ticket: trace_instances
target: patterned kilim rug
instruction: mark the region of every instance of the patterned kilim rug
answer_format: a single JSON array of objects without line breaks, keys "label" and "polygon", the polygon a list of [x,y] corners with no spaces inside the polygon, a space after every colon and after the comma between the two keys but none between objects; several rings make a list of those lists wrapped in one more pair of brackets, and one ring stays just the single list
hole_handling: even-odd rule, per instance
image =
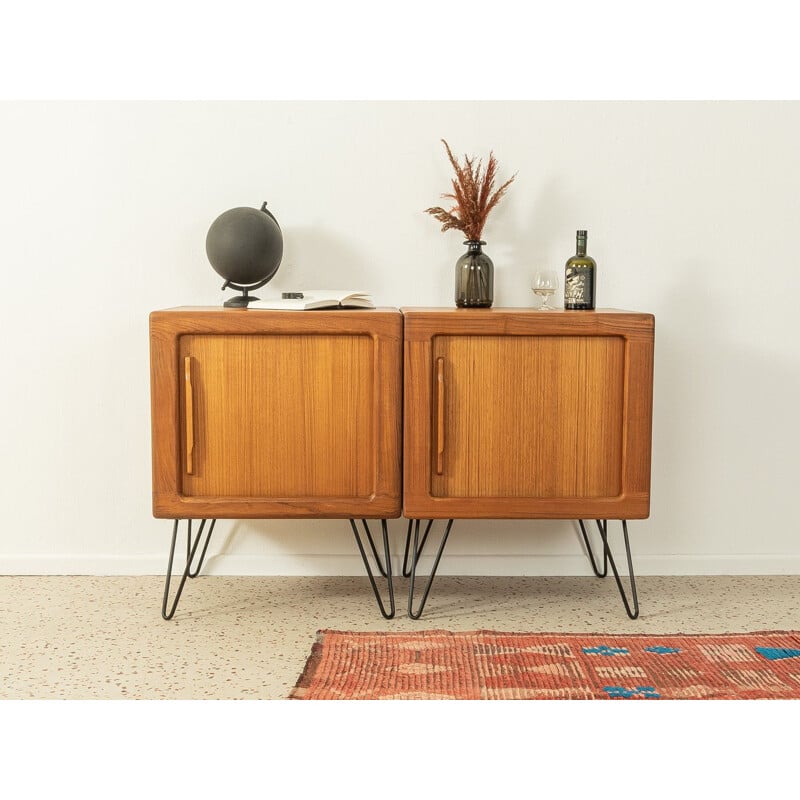
[{"label": "patterned kilim rug", "polygon": [[411,633],[366,633],[320,630],[303,673],[289,698],[294,699],[511,699],[800,699],[800,632],[770,632],[706,635],[527,634],[488,631],[454,632],[436,630]]}]

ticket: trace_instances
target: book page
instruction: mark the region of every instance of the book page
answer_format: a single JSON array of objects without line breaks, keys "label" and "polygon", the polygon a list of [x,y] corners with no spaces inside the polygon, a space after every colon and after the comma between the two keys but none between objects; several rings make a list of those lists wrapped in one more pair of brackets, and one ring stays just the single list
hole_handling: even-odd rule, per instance
[{"label": "book page", "polygon": [[341,306],[364,307],[373,309],[374,305],[368,293],[345,290],[309,290],[303,292],[303,298],[288,298],[274,297],[250,302],[247,308],[256,309],[283,310],[308,310],[318,308],[335,308]]}]

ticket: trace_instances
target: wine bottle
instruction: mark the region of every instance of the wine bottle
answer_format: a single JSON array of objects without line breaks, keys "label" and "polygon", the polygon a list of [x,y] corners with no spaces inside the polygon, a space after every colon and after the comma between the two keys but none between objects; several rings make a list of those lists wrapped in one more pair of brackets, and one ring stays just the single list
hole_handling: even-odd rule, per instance
[{"label": "wine bottle", "polygon": [[587,230],[578,230],[576,234],[576,254],[568,259],[565,265],[564,298],[564,308],[568,310],[593,310],[595,306],[595,283],[596,263],[594,259],[586,255],[587,239]]}]

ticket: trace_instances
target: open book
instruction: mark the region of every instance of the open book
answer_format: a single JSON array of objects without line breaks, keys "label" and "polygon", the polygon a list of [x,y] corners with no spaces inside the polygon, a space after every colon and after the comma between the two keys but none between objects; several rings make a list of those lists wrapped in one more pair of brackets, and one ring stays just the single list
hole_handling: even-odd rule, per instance
[{"label": "open book", "polygon": [[339,308],[375,308],[374,304],[369,294],[361,292],[353,292],[345,290],[310,290],[302,292],[302,298],[272,298],[264,300],[254,300],[248,304],[248,309],[287,310],[305,310]]}]

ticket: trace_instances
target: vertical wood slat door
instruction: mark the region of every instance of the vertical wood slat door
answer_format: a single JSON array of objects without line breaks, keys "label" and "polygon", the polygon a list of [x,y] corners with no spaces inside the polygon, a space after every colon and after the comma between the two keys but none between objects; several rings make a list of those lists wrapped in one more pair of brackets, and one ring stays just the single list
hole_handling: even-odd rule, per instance
[{"label": "vertical wood slat door", "polygon": [[401,513],[402,318],[397,310],[278,312],[238,309],[204,308],[154,312],[150,317],[153,442],[153,510],[156,518],[395,517]]},{"label": "vertical wood slat door", "polygon": [[434,497],[527,497],[534,498],[615,496],[620,492],[621,440],[620,434],[623,405],[624,342],[620,337],[444,336],[433,339],[433,359],[444,363],[444,440],[442,474],[433,474],[430,491]]},{"label": "vertical wood slat door", "polygon": [[[188,497],[337,497],[368,498],[373,489],[376,453],[373,444],[373,374],[372,343],[369,337],[325,335],[301,336],[205,336],[181,336],[180,358],[191,358],[194,430],[193,469],[183,471],[182,494]],[[190,431],[184,424],[184,436]]]},{"label": "vertical wood slat door", "polygon": [[652,316],[619,312],[546,312],[500,309],[461,312],[405,309],[405,385],[404,506],[407,517],[640,518],[649,514],[650,419],[652,399]]}]

